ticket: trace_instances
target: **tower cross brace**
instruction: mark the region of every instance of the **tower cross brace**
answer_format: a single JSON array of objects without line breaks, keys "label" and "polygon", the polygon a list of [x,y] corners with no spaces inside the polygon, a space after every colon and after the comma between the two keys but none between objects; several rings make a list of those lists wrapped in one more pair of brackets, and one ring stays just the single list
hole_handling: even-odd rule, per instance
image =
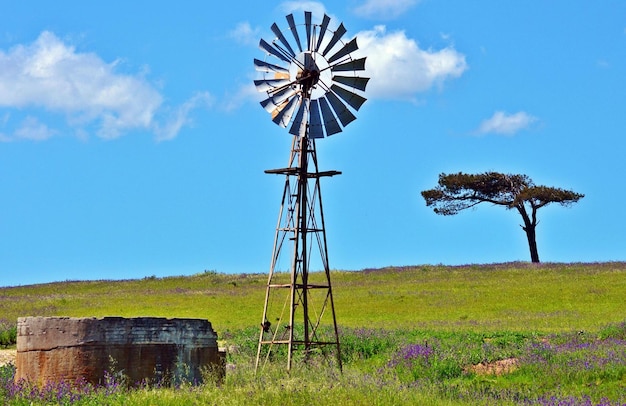
[{"label": "tower cross brace", "polygon": [[[289,164],[286,168],[266,170],[268,174],[285,175],[285,183],[280,209],[267,285],[255,366],[255,370],[264,365],[281,346],[287,346],[287,370],[291,369],[295,353],[302,352],[305,362],[316,348],[325,353],[327,348],[334,349],[338,367],[342,369],[339,339],[332,289],[320,183],[320,178],[340,175],[340,171],[319,171],[314,139],[309,139],[306,134],[293,137]],[[281,253],[290,249],[289,276],[278,269]],[[321,269],[311,273],[312,261],[317,261]]]}]

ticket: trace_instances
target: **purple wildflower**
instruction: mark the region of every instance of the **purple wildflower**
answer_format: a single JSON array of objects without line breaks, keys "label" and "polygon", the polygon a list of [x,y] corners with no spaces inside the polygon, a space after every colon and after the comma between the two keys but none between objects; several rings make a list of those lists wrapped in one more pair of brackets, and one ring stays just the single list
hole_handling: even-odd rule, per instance
[{"label": "purple wildflower", "polygon": [[409,344],[409,345],[399,350],[397,354],[394,358],[390,363],[390,367],[395,367],[399,365],[410,366],[414,364],[424,364],[428,363],[433,353],[433,348],[426,345],[418,344]]}]

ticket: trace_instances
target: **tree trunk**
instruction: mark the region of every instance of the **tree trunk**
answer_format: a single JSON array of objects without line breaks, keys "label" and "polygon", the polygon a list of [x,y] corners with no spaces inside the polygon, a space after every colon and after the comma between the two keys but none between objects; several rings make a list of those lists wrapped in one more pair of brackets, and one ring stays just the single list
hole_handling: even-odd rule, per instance
[{"label": "tree trunk", "polygon": [[536,226],[536,216],[533,210],[533,219],[531,220],[525,208],[522,203],[521,205],[516,207],[521,215],[524,221],[524,225],[522,227],[526,234],[530,252],[531,262],[536,263],[540,263],[536,241],[536,236],[535,232]]},{"label": "tree trunk", "polygon": [[526,233],[530,251],[531,261],[534,263],[538,263],[540,262],[537,248],[536,239],[535,229],[535,225],[531,224],[530,226],[523,227]]}]

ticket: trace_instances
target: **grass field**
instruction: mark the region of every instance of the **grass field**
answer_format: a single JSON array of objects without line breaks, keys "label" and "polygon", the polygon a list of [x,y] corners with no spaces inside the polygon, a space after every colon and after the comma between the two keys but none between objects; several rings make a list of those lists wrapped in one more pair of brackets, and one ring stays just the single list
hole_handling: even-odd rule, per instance
[{"label": "grass field", "polygon": [[[316,364],[285,374],[283,364],[272,365],[256,377],[252,370],[267,278],[266,274],[228,275],[207,271],[192,276],[120,281],[63,282],[39,285],[0,288],[0,322],[11,324],[20,316],[148,316],[208,318],[219,335],[237,350],[229,354],[229,370],[222,386],[104,391],[95,389],[82,397],[57,391],[55,396],[67,404],[250,404],[523,404],[622,404],[626,399],[626,263],[570,264],[549,264],[510,263],[489,265],[392,267],[354,272],[334,271],[332,277],[345,369],[340,375],[335,368]],[[32,397],[15,395],[12,388],[0,390],[10,404],[44,403],[51,394]],[[513,367],[498,375],[480,372],[475,366],[493,367],[509,361]],[[4,368],[0,374],[8,382],[11,371]]]},{"label": "grass field", "polygon": [[[621,320],[626,316],[624,297],[626,290],[626,263],[574,264],[545,264],[512,263],[491,265],[394,267],[353,272],[335,271],[332,275],[338,322],[347,327],[412,328],[443,330],[510,331],[549,332],[596,329],[609,322]],[[218,332],[255,326],[260,322],[267,278],[266,274],[227,275],[209,271],[188,277],[146,278],[140,280],[112,281],[63,282],[18,287],[0,288],[0,320],[14,322],[18,316],[69,316],[76,317],[99,316],[150,316],[207,318]]]}]

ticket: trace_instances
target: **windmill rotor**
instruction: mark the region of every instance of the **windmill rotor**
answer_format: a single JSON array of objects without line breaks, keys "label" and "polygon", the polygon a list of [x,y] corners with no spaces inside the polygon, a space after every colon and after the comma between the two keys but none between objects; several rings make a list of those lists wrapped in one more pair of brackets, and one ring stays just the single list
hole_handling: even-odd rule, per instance
[{"label": "windmill rotor", "polygon": [[266,60],[254,59],[255,69],[263,74],[263,78],[254,81],[257,90],[267,96],[261,103],[276,124],[284,128],[289,128],[290,134],[315,138],[322,138],[341,132],[343,128],[356,118],[355,114],[367,99],[362,95],[370,78],[359,76],[365,69],[365,58],[356,58],[352,55],[358,48],[356,37],[345,42],[343,38],[347,31],[342,22],[333,32],[329,27],[332,18],[325,14],[319,24],[312,22],[312,12],[304,12],[304,24],[297,25],[292,13],[286,16],[288,28],[284,32],[275,22],[270,28],[275,37],[271,42],[261,39],[258,46],[265,54]]}]

